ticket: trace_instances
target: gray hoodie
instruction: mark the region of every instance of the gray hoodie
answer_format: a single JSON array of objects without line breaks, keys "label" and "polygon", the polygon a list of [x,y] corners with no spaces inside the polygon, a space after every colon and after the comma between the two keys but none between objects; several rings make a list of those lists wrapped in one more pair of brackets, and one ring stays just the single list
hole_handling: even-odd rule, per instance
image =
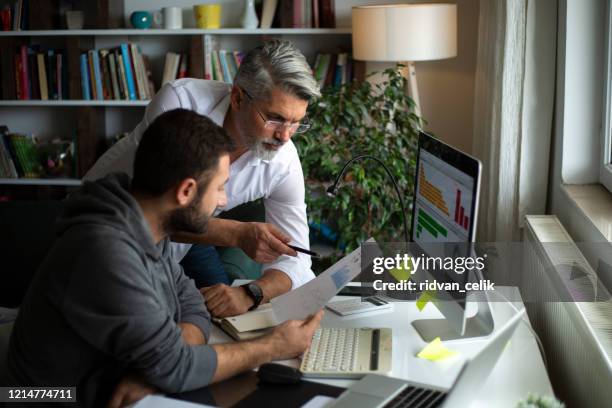
[{"label": "gray hoodie", "polygon": [[211,327],[210,316],[194,283],[184,275],[182,268],[173,259],[168,238],[156,245],[138,203],[129,192],[129,178],[123,174],[114,174],[95,182],[88,182],[67,200],[64,212],[58,223],[58,238],[38,271],[21,306],[11,337],[8,360],[11,383],[22,386],[76,386],[80,406],[99,406],[106,403],[118,381],[127,372],[138,372],[149,382],[166,392],[180,392],[204,386],[210,382],[216,369],[217,357],[213,348],[207,345],[189,346],[184,343],[177,322],[187,322],[198,326],[208,339]]}]

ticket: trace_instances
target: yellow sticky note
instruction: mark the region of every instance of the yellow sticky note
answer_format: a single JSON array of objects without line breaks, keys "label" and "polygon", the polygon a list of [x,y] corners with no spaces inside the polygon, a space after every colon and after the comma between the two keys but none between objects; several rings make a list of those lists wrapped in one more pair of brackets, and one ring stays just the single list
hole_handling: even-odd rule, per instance
[{"label": "yellow sticky note", "polygon": [[437,337],[431,342],[422,349],[417,355],[417,357],[432,361],[439,361],[454,356],[458,354],[458,352],[447,349],[442,343],[440,337]]},{"label": "yellow sticky note", "polygon": [[430,291],[426,291],[422,293],[422,294],[416,302],[416,305],[419,311],[422,311],[429,302],[433,300],[434,297]]},{"label": "yellow sticky note", "polygon": [[411,268],[406,269],[402,268],[396,268],[389,270],[389,272],[397,281],[409,281],[412,276],[411,272]]}]

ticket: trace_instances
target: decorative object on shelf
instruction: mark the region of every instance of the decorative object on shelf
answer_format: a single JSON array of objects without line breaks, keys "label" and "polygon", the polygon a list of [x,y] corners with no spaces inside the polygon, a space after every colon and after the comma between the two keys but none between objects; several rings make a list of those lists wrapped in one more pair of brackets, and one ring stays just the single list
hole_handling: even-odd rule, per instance
[{"label": "decorative object on shelf", "polygon": [[164,29],[179,29],[183,28],[182,9],[179,7],[174,6],[170,7],[165,7],[162,9],[163,17]]},{"label": "decorative object on shelf", "polygon": [[43,172],[42,177],[47,178],[72,178],[76,177],[76,173],[74,163],[74,155],[75,149],[74,142],[58,140],[53,140],[49,142],[37,144],[38,156]]},{"label": "decorative object on shelf", "polygon": [[193,5],[194,18],[195,17],[196,28],[209,29],[219,29],[221,26],[221,14],[222,8],[221,4],[203,4],[199,5]]},{"label": "decorative object on shelf", "polygon": [[83,11],[79,10],[67,10],[65,16],[66,14],[66,25],[69,30],[78,30],[83,29],[84,23],[84,15]]},{"label": "decorative object on shelf", "polygon": [[241,22],[243,28],[250,29],[255,29],[259,26],[259,22],[255,8],[254,0],[245,0],[245,7],[242,18]]},{"label": "decorative object on shelf", "polygon": [[130,21],[133,27],[139,29],[147,29],[151,27],[153,18],[151,14],[147,11],[134,11],[130,17]]},{"label": "decorative object on shelf", "polygon": [[424,61],[451,58],[457,56],[457,4],[396,4],[392,5],[359,6],[352,8],[353,46],[353,55],[356,60],[369,61],[389,61],[402,62],[404,74],[408,80],[410,94],[416,105],[415,114],[420,115],[420,103],[414,61]]},{"label": "decorative object on shelf", "polygon": [[337,249],[346,245],[345,251],[352,250],[369,237],[373,236],[380,242],[389,242],[403,239],[403,218],[398,209],[394,191],[388,180],[388,174],[379,166],[364,162],[364,166],[353,167],[348,170],[342,184],[337,190],[335,200],[329,200],[325,193],[346,161],[358,154],[366,154],[382,158],[394,175],[405,202],[412,202],[417,139],[422,120],[414,112],[415,103],[405,93],[406,79],[398,70],[391,68],[381,73],[382,81],[376,85],[366,81],[323,87],[321,98],[309,106],[308,113],[312,127],[308,132],[293,139],[298,150],[306,180],[306,199],[311,223],[328,225],[338,234]]},{"label": "decorative object on shelf", "polygon": [[164,28],[163,27],[163,14],[161,10],[156,10],[152,12],[153,21],[152,19],[152,27],[158,29]]}]

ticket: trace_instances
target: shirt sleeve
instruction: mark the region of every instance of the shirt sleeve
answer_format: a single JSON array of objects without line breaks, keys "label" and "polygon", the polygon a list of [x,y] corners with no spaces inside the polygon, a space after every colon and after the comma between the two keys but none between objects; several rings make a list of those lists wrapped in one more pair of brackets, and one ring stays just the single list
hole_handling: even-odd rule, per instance
[{"label": "shirt sleeve", "polygon": [[191,323],[198,327],[204,335],[207,342],[210,338],[211,326],[211,316],[205,305],[204,300],[202,295],[196,287],[194,280],[186,276],[182,267],[177,263],[173,263],[175,279],[181,314],[179,321],[182,323]]},{"label": "shirt sleeve", "polygon": [[[116,241],[111,243],[92,243],[72,261],[73,272],[61,306],[68,325],[89,344],[142,374],[147,381],[166,392],[181,392],[201,387],[210,383],[216,370],[217,358],[215,350],[209,345],[188,345],[183,341],[180,329],[166,305],[159,299],[151,282],[151,277],[136,250],[126,250],[126,244],[118,245]],[[100,253],[112,253],[113,256],[100,258]],[[99,260],[92,264],[91,259]]]},{"label": "shirt sleeve", "polygon": [[[291,243],[306,249],[310,249],[309,238],[309,230],[306,212],[304,179],[301,165],[296,150],[290,161],[289,172],[283,176],[271,191],[270,195],[264,199],[266,222],[270,222],[292,238]],[[280,257],[274,262],[263,265],[263,270],[276,269],[286,273],[292,281],[292,290],[314,278],[314,274],[311,269],[311,260],[309,255],[298,253],[297,258],[284,255]]]},{"label": "shirt sleeve", "polygon": [[123,172],[127,174],[131,177],[133,173],[133,165],[136,151],[142,135],[151,122],[160,114],[174,109],[181,108],[181,101],[175,89],[169,84],[164,85],[147,106],[143,119],[131,133],[116,143],[101,156],[90,170],[84,175],[84,180],[89,181],[100,179],[113,172]]}]

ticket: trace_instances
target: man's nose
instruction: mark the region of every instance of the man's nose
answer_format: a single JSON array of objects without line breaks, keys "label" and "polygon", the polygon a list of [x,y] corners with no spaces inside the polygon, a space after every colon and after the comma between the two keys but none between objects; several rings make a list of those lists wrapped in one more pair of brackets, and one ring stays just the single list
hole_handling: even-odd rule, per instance
[{"label": "man's nose", "polygon": [[284,126],[283,128],[276,133],[276,139],[283,143],[283,144],[289,141],[294,133],[294,131],[292,131],[290,127]]}]

